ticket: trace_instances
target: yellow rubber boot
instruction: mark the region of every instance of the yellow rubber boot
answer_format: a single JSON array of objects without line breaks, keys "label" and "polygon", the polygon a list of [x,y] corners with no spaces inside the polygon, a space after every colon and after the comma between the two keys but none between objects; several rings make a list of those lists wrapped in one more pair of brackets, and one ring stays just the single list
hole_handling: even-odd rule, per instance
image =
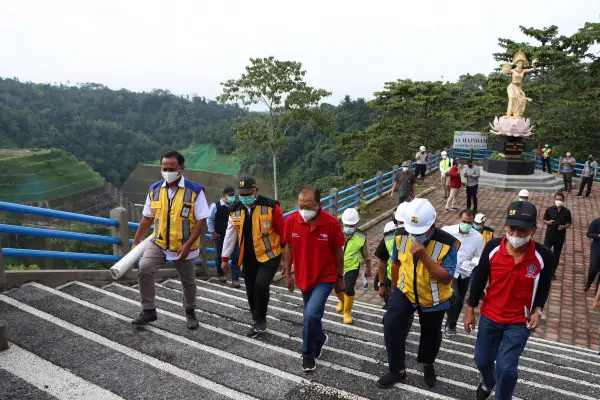
[{"label": "yellow rubber boot", "polygon": [[336,296],[339,300],[340,301],[336,308],[336,312],[340,313],[343,311],[344,307],[344,298],[345,294],[342,292],[340,293],[336,293]]},{"label": "yellow rubber boot", "polygon": [[352,324],[353,320],[352,319],[351,312],[354,300],[354,296],[345,296],[344,307],[343,323],[346,324]]}]

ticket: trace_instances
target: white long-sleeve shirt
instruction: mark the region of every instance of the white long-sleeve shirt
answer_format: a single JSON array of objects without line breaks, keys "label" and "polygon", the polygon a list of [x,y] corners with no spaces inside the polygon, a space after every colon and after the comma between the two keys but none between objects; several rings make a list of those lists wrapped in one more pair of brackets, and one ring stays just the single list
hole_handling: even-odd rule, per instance
[{"label": "white long-sleeve shirt", "polygon": [[459,240],[461,244],[457,256],[457,262],[454,277],[457,278],[460,276],[466,278],[470,276],[472,271],[466,271],[461,268],[464,262],[469,261],[469,262],[475,257],[480,257],[484,248],[484,244],[482,235],[474,229],[471,229],[466,235],[460,232],[459,224],[443,227],[442,230],[446,231]]}]

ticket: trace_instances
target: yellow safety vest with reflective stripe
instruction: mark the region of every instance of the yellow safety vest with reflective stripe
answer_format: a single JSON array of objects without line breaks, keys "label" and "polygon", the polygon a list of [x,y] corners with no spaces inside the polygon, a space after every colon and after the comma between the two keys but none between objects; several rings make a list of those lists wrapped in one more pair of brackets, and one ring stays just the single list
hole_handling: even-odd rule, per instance
[{"label": "yellow safety vest with reflective stripe", "polygon": [[[397,235],[395,241],[398,253],[398,259],[400,263],[397,286],[407,297],[412,302],[426,308],[430,308],[440,304],[450,299],[453,293],[451,281],[447,284],[442,284],[432,277],[420,259],[415,266],[413,256],[410,250],[412,242],[409,235]],[[450,250],[453,244],[458,245],[456,239],[451,235],[436,228],[432,237],[427,244],[426,249],[427,254],[436,262],[440,265]]]},{"label": "yellow safety vest with reflective stripe", "polygon": [[[255,254],[257,261],[263,263],[280,255],[282,251],[281,248],[279,235],[273,230],[273,209],[277,202],[262,196],[258,196],[251,215],[252,221],[252,236]],[[238,235],[238,242],[240,250],[238,265],[243,265],[244,245],[244,226],[246,215],[245,207],[240,201],[234,205],[230,215],[232,220],[232,224],[237,227]]]},{"label": "yellow safety vest with reflective stripe", "polygon": [[[151,200],[151,207],[154,212],[154,221],[153,242],[161,248],[165,250],[176,252],[188,241],[197,222],[194,213],[196,198],[203,189],[201,185],[188,180],[184,180],[185,187],[177,187],[174,197],[169,201],[167,186],[162,187],[163,181],[157,182],[150,187],[149,195]],[[199,248],[200,237],[191,245],[191,250],[195,250]]]},{"label": "yellow safety vest with reflective stripe", "polygon": [[442,159],[440,162],[440,164],[443,170],[446,172],[450,169],[451,165],[450,160],[450,158],[445,158],[447,159]]},{"label": "yellow safety vest with reflective stripe", "polygon": [[544,158],[548,158],[548,157],[552,150],[550,149],[552,148],[545,148],[542,150],[542,154]]},{"label": "yellow safety vest with reflective stripe", "polygon": [[489,240],[493,239],[494,234],[494,230],[493,229],[488,227],[484,227],[481,233],[483,238],[484,244],[485,245],[487,244]]},{"label": "yellow safety vest with reflective stripe", "polygon": [[388,234],[384,233],[384,242],[388,252],[389,256],[387,264],[387,276],[390,281],[392,278],[392,256],[393,248],[395,240],[395,230],[387,233]]},{"label": "yellow safety vest with reflective stripe", "polygon": [[366,242],[367,237],[365,233],[361,231],[357,230],[346,242],[344,249],[344,274],[350,271],[355,270],[360,268],[360,264],[362,257],[362,253],[361,251]]}]

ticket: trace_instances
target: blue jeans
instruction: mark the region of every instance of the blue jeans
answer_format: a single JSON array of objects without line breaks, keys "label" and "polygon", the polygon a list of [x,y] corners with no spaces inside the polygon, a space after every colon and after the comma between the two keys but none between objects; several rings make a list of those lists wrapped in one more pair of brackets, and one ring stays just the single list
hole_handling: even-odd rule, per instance
[{"label": "blue jeans", "polygon": [[518,377],[518,362],[531,333],[524,323],[514,324],[497,324],[485,316],[481,316],[479,324],[478,333],[475,349],[475,361],[486,387],[491,388],[496,387],[495,396],[496,400],[511,400]]},{"label": "blue jeans", "polygon": [[[234,250],[230,257],[231,262],[230,265],[232,281],[239,281],[240,277],[240,269],[237,264],[239,255],[239,246],[237,242]],[[224,237],[219,236],[215,243],[215,251],[216,255],[215,260],[215,265],[217,270],[218,276],[224,276],[224,272],[221,267],[221,257],[223,245]]]},{"label": "blue jeans", "polygon": [[326,301],[333,289],[335,284],[332,282],[321,282],[310,290],[302,293],[304,304],[304,320],[303,333],[302,354],[303,358],[310,358],[314,357],[317,344],[322,345],[325,340],[322,323]]}]

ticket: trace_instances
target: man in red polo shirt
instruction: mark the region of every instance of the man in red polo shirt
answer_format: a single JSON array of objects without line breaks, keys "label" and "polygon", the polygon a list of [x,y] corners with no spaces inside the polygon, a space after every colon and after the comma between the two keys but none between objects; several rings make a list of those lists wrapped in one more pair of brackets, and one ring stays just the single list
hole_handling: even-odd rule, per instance
[{"label": "man in red polo shirt", "polygon": [[[539,324],[543,308],[547,300],[556,263],[556,259],[549,249],[531,239],[536,230],[537,211],[534,205],[528,202],[517,201],[509,204],[505,226],[506,237],[492,239],[487,244],[471,277],[470,297],[467,302],[469,306],[464,318],[464,329],[468,334],[474,329],[475,323],[474,310],[483,296],[479,326],[475,350],[475,361],[482,377],[482,382],[477,389],[476,400],[486,400],[495,386],[495,399],[500,400],[511,400],[518,377],[518,363],[530,334]],[[483,291],[488,283],[485,295]]]},{"label": "man in red polo shirt", "polygon": [[323,347],[329,337],[323,332],[322,321],[326,301],[334,286],[337,292],[343,292],[344,246],[345,241],[341,226],[337,219],[320,207],[320,193],[318,189],[306,186],[299,192],[297,206],[299,211],[286,218],[284,240],[286,244],[284,260],[286,273],[286,286],[293,293],[295,285],[291,272],[291,264],[294,264],[294,273],[296,280],[296,285],[301,290],[304,302],[304,319],[302,353],[304,373],[314,371],[316,367],[315,358],[319,358]]}]

